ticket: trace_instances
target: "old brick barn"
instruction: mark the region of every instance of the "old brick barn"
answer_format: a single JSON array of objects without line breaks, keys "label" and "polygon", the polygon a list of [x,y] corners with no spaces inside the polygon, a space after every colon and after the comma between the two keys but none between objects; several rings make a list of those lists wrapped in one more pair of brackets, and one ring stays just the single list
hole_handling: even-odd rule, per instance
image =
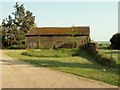
[{"label": "old brick barn", "polygon": [[26,44],[27,48],[31,49],[46,48],[79,48],[84,45],[90,42],[90,30],[89,26],[82,26],[78,27],[45,27],[37,28],[33,28],[30,30],[29,31],[26,36]]}]

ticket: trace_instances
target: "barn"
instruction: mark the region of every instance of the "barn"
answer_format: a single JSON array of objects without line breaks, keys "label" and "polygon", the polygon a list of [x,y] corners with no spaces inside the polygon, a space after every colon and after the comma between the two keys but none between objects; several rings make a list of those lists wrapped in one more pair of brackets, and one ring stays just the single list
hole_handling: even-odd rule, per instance
[{"label": "barn", "polygon": [[78,26],[76,27],[47,27],[33,28],[30,30],[29,31],[26,35],[26,47],[29,49],[36,49],[43,48],[47,49],[54,48],[79,48],[84,45],[90,42],[90,27],[88,26]]}]

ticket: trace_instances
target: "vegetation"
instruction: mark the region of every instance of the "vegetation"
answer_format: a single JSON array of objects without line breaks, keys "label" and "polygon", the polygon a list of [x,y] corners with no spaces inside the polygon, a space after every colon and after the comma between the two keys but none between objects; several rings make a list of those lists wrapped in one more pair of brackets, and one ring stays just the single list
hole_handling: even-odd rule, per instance
[{"label": "vegetation", "polygon": [[[69,73],[80,76],[84,77],[89,78],[100,81],[115,85],[120,85],[120,82],[118,81],[119,77],[118,72],[118,68],[116,67],[112,67],[104,66],[96,62],[95,59],[89,54],[85,52],[87,51],[81,51],[79,52],[79,56],[77,56],[78,51],[76,50],[65,49],[59,50],[59,49],[54,51],[52,50],[46,50],[42,49],[38,50],[38,49],[36,50],[28,50],[25,52],[30,52],[29,55],[24,52],[19,51],[13,52],[8,53],[8,56],[9,55],[16,58],[20,59],[35,65],[35,66],[42,67],[49,67],[49,68],[58,70]],[[73,55],[72,51],[77,52],[73,54],[75,55],[73,56],[71,55]],[[55,54],[59,55],[60,56],[56,58]],[[41,56],[42,52],[43,52],[45,56]],[[113,58],[117,56],[116,55],[117,53],[112,54],[115,55]],[[100,51],[100,53],[105,53],[104,51]],[[38,55],[39,56],[34,56],[34,55]],[[52,54],[50,53],[53,52]],[[116,60],[115,58],[114,60]]]},{"label": "vegetation", "polygon": [[111,47],[114,49],[120,49],[120,33],[116,33],[118,34],[114,34],[110,40],[111,44]]},{"label": "vegetation", "polygon": [[16,11],[11,14],[14,16],[9,15],[8,18],[4,19],[3,18],[1,30],[2,30],[2,41],[3,47],[14,48],[25,48],[25,36],[27,32],[28,32],[30,28],[35,26],[35,21],[34,23],[35,19],[35,16],[33,16],[32,12],[28,11],[28,10],[26,11],[23,4],[19,5],[17,2],[14,7],[15,10]]},{"label": "vegetation", "polygon": [[105,49],[99,49],[98,51],[100,54],[101,55],[106,58],[110,60],[116,61],[115,62],[117,65],[120,64],[119,60],[118,62],[119,58],[119,50],[115,50]]},{"label": "vegetation", "polygon": [[[81,56],[81,55],[86,56],[84,54],[88,55],[90,57],[88,58],[94,59],[94,60],[102,65],[105,65],[111,67],[116,66],[116,62],[112,59],[107,57],[101,53],[95,54],[97,55],[91,54],[88,52],[84,50],[85,51],[78,49],[51,49],[49,50],[45,49],[41,49],[39,50],[29,50],[22,52],[22,56],[23,55],[34,57],[54,57],[55,58],[66,57]],[[47,51],[47,55],[46,53]]]},{"label": "vegetation", "polygon": [[96,44],[97,44],[97,48],[100,49],[110,49],[109,45],[110,47],[110,42],[106,41],[97,41]]},{"label": "vegetation", "polygon": [[[50,50],[46,49],[41,49],[37,50],[39,49],[35,50],[30,50],[32,49],[22,52],[22,56],[23,55],[34,57],[56,57],[54,58],[63,57],[67,57],[72,56],[72,55],[75,50],[69,49],[48,49]],[[47,51],[47,55],[46,53]]]}]

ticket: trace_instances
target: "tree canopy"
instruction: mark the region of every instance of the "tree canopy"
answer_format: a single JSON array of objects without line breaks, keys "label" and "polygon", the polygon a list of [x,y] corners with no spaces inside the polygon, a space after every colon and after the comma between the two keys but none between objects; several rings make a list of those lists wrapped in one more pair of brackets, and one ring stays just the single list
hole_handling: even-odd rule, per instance
[{"label": "tree canopy", "polygon": [[111,44],[111,47],[114,49],[120,49],[120,33],[116,33],[118,34],[114,34],[110,40]]},{"label": "tree canopy", "polygon": [[16,2],[15,6],[14,7],[15,11],[11,13],[13,14],[11,15],[10,15],[5,19],[3,19],[2,24],[2,43],[4,47],[12,47],[16,46],[18,48],[25,48],[25,36],[26,34],[30,29],[31,28],[35,26],[35,16],[33,16],[33,13],[27,10],[26,11],[23,4],[21,4],[21,5]]}]

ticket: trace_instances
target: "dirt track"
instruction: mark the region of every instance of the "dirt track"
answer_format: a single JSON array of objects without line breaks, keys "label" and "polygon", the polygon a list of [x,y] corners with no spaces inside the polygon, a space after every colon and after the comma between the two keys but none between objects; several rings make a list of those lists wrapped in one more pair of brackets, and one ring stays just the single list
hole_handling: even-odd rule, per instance
[{"label": "dirt track", "polygon": [[3,54],[2,55],[2,60],[0,60],[0,63],[2,63],[2,88],[116,88],[118,87],[114,86],[103,83],[89,79],[84,78],[80,77],[65,73],[54,70],[53,70],[46,68],[36,67],[23,61],[17,60],[14,59],[6,55],[5,53],[9,51],[6,50],[0,50]]}]

